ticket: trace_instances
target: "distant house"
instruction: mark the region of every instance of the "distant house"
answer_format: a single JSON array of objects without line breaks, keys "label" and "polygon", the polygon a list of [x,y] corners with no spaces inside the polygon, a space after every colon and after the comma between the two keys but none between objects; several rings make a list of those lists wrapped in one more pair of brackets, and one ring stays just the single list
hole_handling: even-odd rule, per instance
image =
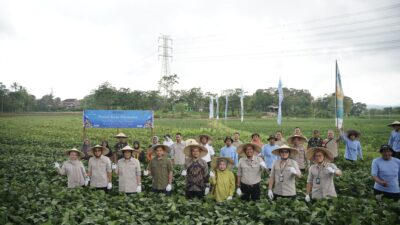
[{"label": "distant house", "polygon": [[72,109],[78,107],[79,105],[79,100],[75,99],[66,99],[62,101],[62,106],[68,109]]}]

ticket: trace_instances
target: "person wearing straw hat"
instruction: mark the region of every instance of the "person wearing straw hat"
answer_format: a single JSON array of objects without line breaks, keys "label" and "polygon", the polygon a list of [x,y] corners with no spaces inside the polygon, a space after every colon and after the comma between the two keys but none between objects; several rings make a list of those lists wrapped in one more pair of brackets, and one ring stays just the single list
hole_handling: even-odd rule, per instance
[{"label": "person wearing straw hat", "polygon": [[290,198],[294,198],[296,195],[296,177],[299,178],[302,176],[297,162],[291,158],[299,154],[298,150],[290,147],[286,145],[284,145],[272,151],[272,155],[273,154],[280,157],[280,159],[276,160],[273,165],[268,182],[268,197],[272,200],[278,197]]},{"label": "person wearing straw hat", "polygon": [[171,147],[171,154],[172,161],[174,165],[179,165],[183,166],[185,163],[186,157],[184,153],[184,148],[186,147],[186,143],[187,142],[183,141],[182,134],[178,132],[175,136],[176,141]]},{"label": "person wearing straw hat", "polygon": [[170,151],[170,149],[168,146],[159,144],[152,147],[152,151],[155,156],[153,158],[149,163],[147,169],[144,173],[144,175],[152,175],[152,191],[156,193],[163,193],[169,195],[171,194],[172,186],[173,172],[173,168],[171,160],[167,156]]},{"label": "person wearing straw hat", "polygon": [[390,145],[382,145],[379,151],[382,157],[376,158],[372,161],[371,169],[371,173],[373,178],[375,182],[373,189],[374,189],[374,195],[383,195],[383,197],[396,200],[400,200],[400,190],[399,186],[400,172],[400,160],[393,157],[394,151]]},{"label": "person wearing straw hat", "polygon": [[292,136],[288,138],[288,144],[298,151],[298,154],[293,155],[292,157],[297,163],[300,169],[304,174],[305,170],[309,164],[307,160],[306,153],[306,151],[304,147],[304,143],[308,141],[307,140],[304,136],[295,134],[295,135]]},{"label": "person wearing straw hat", "polygon": [[127,145],[121,151],[124,157],[118,161],[117,168],[114,172],[118,175],[119,181],[119,192],[123,192],[127,194],[139,193],[142,191],[141,184],[141,170],[139,161],[133,157],[133,154],[136,150]]},{"label": "person wearing straw hat", "polygon": [[227,157],[232,159],[234,163],[234,166],[237,167],[238,163],[238,156],[236,147],[232,145],[233,141],[233,140],[231,137],[227,136],[224,140],[225,146],[221,148],[220,152],[220,156],[223,157]]},{"label": "person wearing straw hat", "polygon": [[388,143],[392,148],[394,152],[393,158],[394,157],[400,159],[400,122],[398,121],[394,121],[394,122],[388,125],[388,126],[393,128],[393,131],[392,129],[391,134]]},{"label": "person wearing straw hat", "polygon": [[184,153],[187,157],[185,162],[184,169],[180,175],[186,176],[186,198],[188,199],[199,198],[203,197],[209,193],[209,183],[208,166],[205,160],[201,158],[207,155],[207,149],[203,146],[199,145],[196,140],[192,139],[188,139],[186,142],[186,146],[184,149]]},{"label": "person wearing straw hat", "polygon": [[240,142],[240,133],[236,131],[237,132],[234,132],[232,145],[237,148],[242,144],[243,144],[241,140]]},{"label": "person wearing straw hat", "polygon": [[122,152],[120,150],[126,146],[128,145],[127,140],[128,136],[121,132],[114,136],[118,141],[115,145],[114,148],[113,160],[112,160],[114,164],[113,165],[113,166],[115,170],[115,165],[119,159],[123,158]]},{"label": "person wearing straw hat", "polygon": [[251,143],[258,145],[261,149],[263,146],[263,145],[260,135],[257,133],[253,133],[251,136],[251,140],[252,138]]},{"label": "person wearing straw hat", "polygon": [[363,159],[362,149],[361,144],[359,140],[360,134],[358,131],[354,130],[349,130],[345,133],[342,128],[341,131],[341,137],[343,140],[345,144],[345,159],[348,161],[353,161],[351,162],[357,161],[357,158]]},{"label": "person wearing straw hat", "polygon": [[109,149],[109,153],[106,155],[105,156],[109,157],[111,161],[113,158],[113,153],[111,149],[107,140],[103,140],[101,143],[102,146],[108,149]]},{"label": "person wearing straw hat", "polygon": [[100,145],[96,145],[89,150],[88,154],[93,157],[89,158],[88,169],[88,174],[90,182],[90,186],[95,188],[99,190],[103,190],[106,191],[112,189],[112,173],[111,162],[109,158],[105,156],[109,150],[105,148]]},{"label": "person wearing straw hat", "polygon": [[211,164],[210,179],[210,183],[212,187],[211,192],[212,197],[218,202],[222,202],[226,200],[231,200],[233,195],[235,191],[235,177],[232,171],[229,170],[232,168],[234,163],[232,159],[227,157],[217,157],[212,160]]},{"label": "person wearing straw hat", "polygon": [[[315,163],[309,168],[308,174],[305,200],[309,203],[311,199],[320,199],[333,197],[337,197],[333,180],[334,176],[342,176],[342,171],[336,167],[336,165],[330,162],[333,160],[333,156],[330,151],[326,148],[322,147],[313,147],[308,150],[307,154],[307,158]],[[309,197],[311,193],[311,198]]]},{"label": "person wearing straw hat", "polygon": [[68,188],[72,188],[79,187],[84,185],[86,186],[88,185],[88,181],[86,179],[87,175],[84,167],[80,159],[84,157],[84,153],[80,151],[75,148],[73,148],[66,151],[66,155],[70,158],[62,164],[61,168],[59,163],[57,162],[54,163],[54,166],[57,170],[60,175],[67,175],[68,181]]},{"label": "person wearing straw hat", "polygon": [[240,145],[237,151],[238,154],[244,156],[239,159],[237,174],[237,190],[236,192],[239,196],[242,195],[241,198],[243,200],[249,201],[250,199],[254,201],[260,199],[261,190],[260,185],[262,172],[266,169],[266,165],[262,158],[258,157],[259,152],[260,153],[261,149],[258,145],[251,143],[246,143],[241,145]]},{"label": "person wearing straw hat", "polygon": [[270,135],[268,139],[267,139],[269,143],[264,145],[261,152],[261,155],[266,163],[267,169],[270,171],[273,165],[274,161],[275,161],[279,158],[276,155],[272,154],[272,151],[280,147],[275,144],[275,143],[277,140],[278,139],[274,136],[276,135]]},{"label": "person wearing straw hat", "polygon": [[209,135],[205,134],[203,134],[199,136],[200,145],[204,146],[207,150],[208,151],[207,154],[201,159],[205,160],[208,166],[209,168],[210,166],[211,161],[215,154],[214,148],[208,143],[210,143],[212,139]]},{"label": "person wearing straw hat", "polygon": [[329,152],[333,155],[334,159],[332,162],[337,159],[338,155],[338,144],[340,140],[340,138],[335,138],[335,134],[333,130],[328,130],[327,133],[327,137],[323,142],[323,147],[327,148]]},{"label": "person wearing straw hat", "polygon": [[287,145],[287,141],[286,140],[283,136],[283,135],[282,131],[277,131],[275,134],[276,139],[277,137],[277,141],[274,143],[278,146]]}]

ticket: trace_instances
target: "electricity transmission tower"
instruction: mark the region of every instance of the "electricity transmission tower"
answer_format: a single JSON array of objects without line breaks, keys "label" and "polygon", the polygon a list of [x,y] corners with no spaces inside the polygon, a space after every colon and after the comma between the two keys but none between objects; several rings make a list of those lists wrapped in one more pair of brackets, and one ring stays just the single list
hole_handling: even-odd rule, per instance
[{"label": "electricity transmission tower", "polygon": [[162,62],[161,73],[161,77],[170,75],[170,60],[172,60],[172,40],[169,35],[163,35],[162,33],[158,39],[158,51],[159,53],[158,58],[159,60],[161,56]]}]

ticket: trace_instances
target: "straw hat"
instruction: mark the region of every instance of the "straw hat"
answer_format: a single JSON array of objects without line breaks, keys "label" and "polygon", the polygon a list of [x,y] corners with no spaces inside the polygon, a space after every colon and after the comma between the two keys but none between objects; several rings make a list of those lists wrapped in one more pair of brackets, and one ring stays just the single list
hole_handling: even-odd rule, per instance
[{"label": "straw hat", "polygon": [[255,151],[260,154],[261,150],[260,146],[257,145],[252,143],[243,143],[245,144],[241,144],[237,149],[237,153],[238,155],[245,156],[245,150],[248,146],[252,146],[254,150]]},{"label": "straw hat", "polygon": [[128,138],[128,136],[127,136],[123,133],[122,132],[114,136],[116,138]]},{"label": "straw hat", "polygon": [[72,152],[77,152],[81,158],[85,156],[84,153],[75,148],[71,148],[73,149],[70,149],[66,151],[65,150],[66,155],[69,155],[71,151]]},{"label": "straw hat", "polygon": [[135,152],[140,151],[138,149],[134,149],[130,146],[128,145],[126,146],[118,151],[121,151],[119,152],[128,151],[132,151],[130,152],[137,151]]},{"label": "straw hat", "polygon": [[166,145],[161,144],[157,144],[159,145],[156,145],[152,147],[151,148],[152,154],[155,154],[156,151],[155,150],[159,147],[160,147],[167,153],[171,152],[170,151],[170,147]]},{"label": "straw hat", "polygon": [[93,151],[95,149],[102,149],[102,155],[107,155],[109,153],[109,149],[104,147],[100,145],[96,145],[92,147],[91,148],[88,152],[89,157],[90,156],[94,156]]},{"label": "straw hat", "polygon": [[294,135],[290,137],[287,139],[288,144],[292,145],[293,143],[293,139],[295,138],[299,138],[303,140],[305,142],[307,142],[307,138],[302,135]]},{"label": "straw hat", "polygon": [[211,167],[214,171],[215,170],[218,168],[219,161],[224,160],[227,162],[227,168],[232,168],[234,164],[233,160],[231,158],[227,157],[215,157],[211,162]]},{"label": "straw hat", "polygon": [[348,130],[346,133],[348,134],[346,135],[349,139],[351,135],[355,135],[356,139],[357,138],[361,135],[361,133],[355,130]]},{"label": "straw hat", "polygon": [[187,139],[186,142],[186,147],[184,149],[184,154],[188,157],[192,157],[192,153],[191,153],[193,148],[199,148],[200,150],[200,154],[199,158],[201,158],[207,155],[208,153],[208,149],[203,146],[199,145],[197,141],[194,139]]},{"label": "straw hat", "polygon": [[400,126],[400,121],[395,121],[393,122],[387,126],[392,127],[396,125]]},{"label": "straw hat", "polygon": [[292,148],[287,145],[282,145],[282,146],[272,151],[272,154],[279,156],[280,156],[279,153],[280,150],[289,150],[290,152],[290,156],[294,156],[298,154],[299,153],[297,149]]},{"label": "straw hat", "polygon": [[313,147],[309,149],[308,148],[306,155],[307,159],[313,161],[314,154],[319,151],[323,153],[325,157],[325,159],[330,160],[328,161],[333,161],[334,158],[332,154],[327,148],[321,147]]}]

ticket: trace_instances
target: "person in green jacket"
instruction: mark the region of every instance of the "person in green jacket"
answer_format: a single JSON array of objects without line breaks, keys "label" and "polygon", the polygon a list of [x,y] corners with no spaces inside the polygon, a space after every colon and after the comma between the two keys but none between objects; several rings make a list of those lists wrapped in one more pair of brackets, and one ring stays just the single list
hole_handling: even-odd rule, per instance
[{"label": "person in green jacket", "polygon": [[210,172],[210,183],[212,186],[211,194],[214,199],[218,202],[222,202],[226,200],[231,200],[235,190],[235,179],[234,174],[230,170],[234,164],[232,159],[228,157],[219,157],[213,159],[211,165],[212,170]]}]

